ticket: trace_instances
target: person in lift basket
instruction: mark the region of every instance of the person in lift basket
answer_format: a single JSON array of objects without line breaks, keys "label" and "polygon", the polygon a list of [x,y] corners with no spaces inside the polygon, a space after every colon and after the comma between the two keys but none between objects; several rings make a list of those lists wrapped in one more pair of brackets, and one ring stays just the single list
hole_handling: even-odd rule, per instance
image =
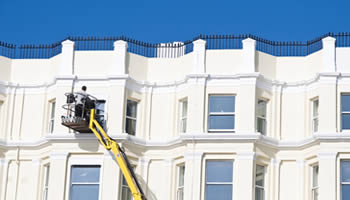
[{"label": "person in lift basket", "polygon": [[86,117],[87,109],[87,108],[92,107],[88,105],[91,103],[93,103],[91,99],[90,101],[89,94],[86,92],[87,88],[86,86],[82,86],[81,91],[77,92],[76,94],[75,101],[76,99],[75,113],[75,117],[79,117],[84,118]]}]

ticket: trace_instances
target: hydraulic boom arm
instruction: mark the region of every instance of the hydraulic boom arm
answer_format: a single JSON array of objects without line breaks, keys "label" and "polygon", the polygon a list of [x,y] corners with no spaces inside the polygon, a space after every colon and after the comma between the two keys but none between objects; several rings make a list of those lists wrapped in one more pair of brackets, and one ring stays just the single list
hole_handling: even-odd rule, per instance
[{"label": "hydraulic boom arm", "polygon": [[112,151],[119,166],[129,187],[132,194],[134,198],[134,200],[146,200],[146,198],[138,182],[130,164],[128,161],[127,157],[124,152],[119,146],[118,143],[108,136],[102,127],[99,123],[95,118],[95,109],[91,109],[90,116],[89,127],[96,136],[100,142],[105,148],[105,149],[110,150]]}]

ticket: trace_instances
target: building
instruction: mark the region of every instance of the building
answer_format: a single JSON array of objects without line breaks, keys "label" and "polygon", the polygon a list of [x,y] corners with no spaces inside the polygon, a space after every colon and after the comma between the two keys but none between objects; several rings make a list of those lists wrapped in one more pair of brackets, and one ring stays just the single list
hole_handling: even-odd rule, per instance
[{"label": "building", "polygon": [[344,200],[350,197],[350,34],[330,34],[306,43],[290,42],[273,42],[249,35],[212,37],[204,36],[182,43],[154,45],[124,38],[71,38],[55,45],[18,47],[0,42],[0,200],[28,200],[131,199],[121,173],[111,154],[102,148],[93,134],[77,134],[61,125],[61,118],[66,112],[62,107],[66,102],[65,93],[80,90],[81,86],[86,85],[89,93],[100,99],[105,99],[104,114],[108,134],[118,141],[124,147],[139,180],[149,200],[301,200]]}]

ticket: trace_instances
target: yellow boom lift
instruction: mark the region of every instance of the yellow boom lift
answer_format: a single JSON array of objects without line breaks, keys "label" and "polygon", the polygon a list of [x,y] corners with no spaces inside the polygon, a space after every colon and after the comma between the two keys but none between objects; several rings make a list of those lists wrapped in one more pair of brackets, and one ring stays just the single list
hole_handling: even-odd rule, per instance
[{"label": "yellow boom lift", "polygon": [[67,115],[61,117],[63,125],[79,133],[94,133],[97,138],[106,150],[112,151],[124,177],[128,185],[133,196],[134,200],[147,200],[138,181],[125,153],[120,147],[117,142],[107,135],[103,127],[105,123],[103,116],[103,109],[100,109],[105,102],[104,100],[100,100],[90,95],[84,95],[82,103],[84,103],[77,106],[76,97],[83,94],[75,93],[66,93],[67,99],[67,103],[62,107],[67,110]]}]

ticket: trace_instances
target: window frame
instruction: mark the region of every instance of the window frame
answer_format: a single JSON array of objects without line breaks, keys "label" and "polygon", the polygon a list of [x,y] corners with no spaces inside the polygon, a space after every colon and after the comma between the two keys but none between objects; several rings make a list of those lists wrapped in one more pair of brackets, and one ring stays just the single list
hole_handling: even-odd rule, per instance
[{"label": "window frame", "polygon": [[[314,133],[318,132],[319,126],[319,99],[317,98],[315,98],[311,100],[312,106],[311,124],[312,129],[312,133]],[[317,102],[317,114],[315,117],[315,102]],[[315,121],[317,121],[317,128],[315,131],[315,123],[316,125]]]},{"label": "window frame", "polygon": [[[134,99],[128,98],[127,99],[125,109],[125,133],[128,133],[126,134],[136,136],[137,132],[137,120],[139,104],[139,101]],[[137,103],[136,104],[136,117],[128,116],[127,113],[127,109],[128,103],[129,101]],[[133,134],[131,134],[127,132],[127,128],[126,123],[127,125],[127,120],[130,120],[135,121],[135,133]]]},{"label": "window frame", "polygon": [[[176,192],[176,200],[181,200],[181,197],[180,199],[179,194],[180,190],[182,190],[182,195],[183,193],[182,200],[184,199],[184,195],[185,179],[185,169],[186,171],[185,163],[183,163],[177,166],[177,175]],[[183,184],[181,187],[180,184],[181,183],[180,178],[181,176],[180,175],[183,170],[183,177],[182,175],[183,179]],[[183,169],[181,172],[181,168],[183,168]]]},{"label": "window frame", "polygon": [[[187,131],[187,127],[188,123],[187,125],[188,113],[188,99],[186,98],[180,100],[180,110],[179,114],[180,112],[179,119],[179,127],[180,133],[186,133]],[[185,101],[186,103],[186,115],[184,115],[184,109],[183,111]],[[184,125],[183,121],[187,122],[185,124],[185,128]]]},{"label": "window frame", "polygon": [[[265,190],[266,182],[265,184],[266,178],[265,180],[266,172],[266,166],[260,164],[256,164],[255,167],[255,179],[254,186],[255,192],[254,190],[255,196],[255,200],[256,198],[256,189],[259,188],[257,189],[262,189],[263,193],[263,199],[261,200],[265,200],[266,196],[266,192]],[[259,185],[258,186],[256,182],[257,174],[257,168],[258,166],[263,167],[263,186]]]},{"label": "window frame", "polygon": [[[208,113],[207,124],[208,132],[213,132],[211,133],[220,132],[235,132],[236,120],[236,95],[234,94],[217,94],[213,93],[208,95]],[[234,112],[210,112],[210,97],[212,96],[230,96],[234,97]],[[234,116],[234,125],[233,129],[216,129],[210,128],[210,117],[213,116]]]},{"label": "window frame", "polygon": [[212,161],[217,162],[224,161],[228,161],[232,162],[232,182],[209,182],[210,185],[231,185],[232,191],[232,200],[234,200],[234,196],[235,196],[234,192],[235,182],[234,169],[235,171],[235,160],[233,159],[215,159],[208,158],[204,159],[204,178],[203,176],[204,182],[204,191],[203,189],[204,194],[203,195],[205,200],[207,200],[207,199],[206,195],[208,182],[207,181],[207,162],[211,162]]},{"label": "window frame", "polygon": [[43,175],[42,182],[43,180],[42,185],[42,194],[41,199],[44,200],[48,200],[49,181],[50,175],[49,177],[50,173],[50,163],[48,163],[43,165]]},{"label": "window frame", "polygon": [[[99,186],[99,190],[97,196],[98,194],[98,199],[100,199],[101,185],[101,165],[95,164],[96,165],[91,164],[87,165],[83,164],[74,164],[70,166],[70,172],[71,170],[70,176],[70,180],[69,189],[70,193],[69,196],[69,200],[73,200],[72,197],[72,186],[75,185],[97,185]],[[90,167],[88,166],[99,168],[99,181],[97,182],[73,182],[72,179],[72,175],[73,175],[72,171],[74,167]]]},{"label": "window frame", "polygon": [[350,115],[350,110],[348,111],[343,111],[342,108],[342,104],[343,104],[342,100],[342,96],[350,96],[350,93],[340,93],[340,109],[339,107],[340,111],[340,130],[346,132],[350,132],[350,128],[346,129],[343,128],[343,122],[342,118],[343,114],[348,115]]},{"label": "window frame", "polygon": [[[268,101],[267,99],[259,98],[258,97],[257,102],[256,106],[257,104],[256,119],[256,128],[257,132],[259,132],[263,135],[266,135],[267,133],[267,109]],[[258,115],[258,109],[259,101],[264,101],[265,103],[265,117]],[[259,131],[258,128],[259,127],[258,125],[258,121],[259,119],[263,121],[264,130],[263,131]]]},{"label": "window frame", "polygon": [[[99,176],[100,176],[99,182],[99,186],[101,186],[103,177],[103,166],[104,168],[103,156],[96,154],[88,154],[84,155],[74,154],[67,154],[68,162],[67,169],[67,173],[66,186],[69,186],[69,188],[66,190],[65,199],[71,200],[71,190],[70,183],[71,185],[72,172],[71,168],[75,165],[86,166],[100,166],[100,172]],[[99,189],[99,195],[98,193],[99,200],[101,199],[101,187]]]},{"label": "window frame", "polygon": [[312,179],[311,184],[312,182],[311,189],[311,199],[314,200],[315,200],[315,193],[316,191],[318,195],[319,193],[319,180],[318,182],[319,177],[318,177],[317,178],[317,186],[315,186],[314,178],[315,174],[315,171],[314,170],[316,166],[318,169],[317,177],[318,176],[320,175],[319,174],[319,166],[320,165],[316,164],[312,166],[311,167],[312,172],[311,174],[312,176],[311,181]]},{"label": "window frame", "polygon": [[49,119],[48,124],[48,133],[52,134],[54,132],[55,124],[56,107],[56,99],[53,99],[49,101],[49,112],[48,121]]},{"label": "window frame", "polygon": [[[120,195],[120,199],[123,200],[123,196],[124,192],[123,194],[124,189],[128,189],[126,190],[130,193],[131,197],[130,195],[131,199],[129,200],[133,200],[134,199],[132,195],[129,187],[126,182],[125,178],[121,171],[120,172],[121,176],[120,187],[121,185]],[[123,183],[125,182],[126,184]]]}]

